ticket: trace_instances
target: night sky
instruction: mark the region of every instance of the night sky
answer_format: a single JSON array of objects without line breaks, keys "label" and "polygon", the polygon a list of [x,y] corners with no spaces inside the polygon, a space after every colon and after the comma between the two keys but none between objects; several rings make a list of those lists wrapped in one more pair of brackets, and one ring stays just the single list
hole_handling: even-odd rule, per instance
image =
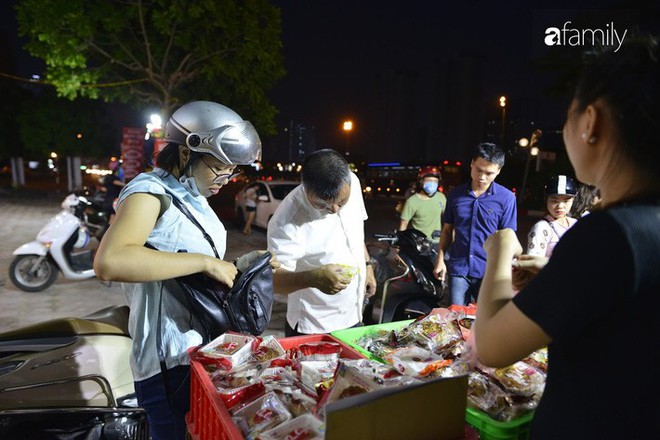
[{"label": "night sky", "polygon": [[[284,125],[289,118],[316,125],[319,145],[336,143],[341,134],[340,125],[344,118],[362,119],[370,106],[372,84],[381,73],[394,69],[422,69],[439,56],[472,53],[484,58],[484,100],[492,99],[492,113],[498,114],[497,99],[500,95],[508,96],[508,111],[522,118],[528,107],[516,106],[516,97],[535,100],[534,116],[562,123],[565,101],[546,97],[545,89],[554,81],[554,76],[541,74],[533,63],[548,51],[543,44],[544,30],[551,25],[559,25],[585,11],[600,10],[613,6],[640,11],[641,2],[587,1],[561,1],[545,2],[545,6],[532,6],[530,1],[493,2],[487,1],[446,2],[442,1],[330,1],[278,0],[282,12],[285,65],[288,73],[271,95],[281,111],[279,120]],[[621,13],[605,13],[602,17],[616,19]],[[645,11],[641,16],[650,17]]]},{"label": "night sky", "polygon": [[[282,12],[282,36],[287,74],[269,94],[280,112],[277,120],[278,126],[285,127],[292,120],[315,126],[318,147],[335,146],[342,140],[341,122],[348,117],[355,121],[355,134],[357,142],[368,143],[364,136],[370,132],[363,126],[373,108],[374,85],[378,77],[389,71],[400,69],[415,71],[426,67],[439,57],[467,53],[483,58],[483,94],[486,118],[498,114],[497,99],[500,95],[508,96],[507,109],[511,117],[528,118],[538,117],[556,124],[561,124],[565,102],[548,96],[545,91],[553,76],[541,73],[533,64],[549,50],[543,45],[544,29],[550,25],[560,26],[581,12],[597,9],[601,12],[609,6],[629,9],[643,21],[654,20],[657,27],[657,6],[652,9],[637,1],[560,1],[546,2],[547,7],[531,6],[529,1],[498,2],[484,1],[449,2],[439,1],[412,1],[276,0]],[[10,39],[10,44],[19,46],[10,1],[0,4],[1,29]],[[29,76],[41,65],[17,48],[18,75]],[[619,13],[605,13],[604,17],[617,20]]]}]

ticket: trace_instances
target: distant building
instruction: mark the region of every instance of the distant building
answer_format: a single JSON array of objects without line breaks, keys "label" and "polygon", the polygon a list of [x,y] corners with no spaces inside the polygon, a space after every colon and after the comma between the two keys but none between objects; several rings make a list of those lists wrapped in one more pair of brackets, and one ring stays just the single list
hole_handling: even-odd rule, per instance
[{"label": "distant building", "polygon": [[426,67],[415,70],[393,70],[381,75],[374,91],[376,104],[372,123],[374,128],[371,156],[383,161],[398,160],[416,160],[422,163],[431,163],[443,160],[468,160],[471,149],[482,140],[483,133],[484,107],[483,85],[484,59],[480,54],[470,53],[442,56]]},{"label": "distant building", "polygon": [[271,143],[265,146],[263,152],[264,154],[263,161],[293,162],[300,163],[309,154],[317,149],[316,144],[316,131],[315,126],[291,120],[288,126],[281,129],[277,137],[273,139]]}]

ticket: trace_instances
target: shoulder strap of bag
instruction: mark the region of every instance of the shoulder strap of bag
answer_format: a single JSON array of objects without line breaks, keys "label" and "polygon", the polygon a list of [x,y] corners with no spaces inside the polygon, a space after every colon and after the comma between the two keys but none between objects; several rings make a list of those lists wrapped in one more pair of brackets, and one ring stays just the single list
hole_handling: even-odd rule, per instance
[{"label": "shoulder strap of bag", "polygon": [[170,192],[167,188],[163,187],[166,193],[171,196],[173,204],[192,222],[195,226],[199,228],[202,233],[204,237],[209,243],[214,253],[216,258],[220,258],[211,236],[207,233],[201,225],[184,204],[174,194]]}]

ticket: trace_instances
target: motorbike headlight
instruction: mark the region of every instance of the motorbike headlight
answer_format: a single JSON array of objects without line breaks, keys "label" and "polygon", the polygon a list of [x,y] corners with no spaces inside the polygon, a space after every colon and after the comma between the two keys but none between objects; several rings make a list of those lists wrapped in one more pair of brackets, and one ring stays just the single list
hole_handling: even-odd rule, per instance
[{"label": "motorbike headlight", "polygon": [[5,362],[0,364],[0,376],[10,373],[15,370],[19,368],[24,362],[22,361],[11,361],[9,362]]}]

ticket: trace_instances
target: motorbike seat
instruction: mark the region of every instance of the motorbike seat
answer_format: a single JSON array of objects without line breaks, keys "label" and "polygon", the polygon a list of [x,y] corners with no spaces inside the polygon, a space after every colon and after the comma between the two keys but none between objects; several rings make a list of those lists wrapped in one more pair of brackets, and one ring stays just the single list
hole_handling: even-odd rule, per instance
[{"label": "motorbike seat", "polygon": [[121,330],[123,333],[128,334],[129,305],[117,305],[99,310],[91,314],[84,316],[83,319],[100,323],[108,324]]},{"label": "motorbike seat", "polygon": [[91,334],[111,334],[129,336],[128,329],[128,321],[129,307],[126,305],[107,307],[106,308],[81,318],[61,318],[38,323],[0,334],[0,341],[5,341],[17,339],[30,339],[46,337],[60,337]]}]

